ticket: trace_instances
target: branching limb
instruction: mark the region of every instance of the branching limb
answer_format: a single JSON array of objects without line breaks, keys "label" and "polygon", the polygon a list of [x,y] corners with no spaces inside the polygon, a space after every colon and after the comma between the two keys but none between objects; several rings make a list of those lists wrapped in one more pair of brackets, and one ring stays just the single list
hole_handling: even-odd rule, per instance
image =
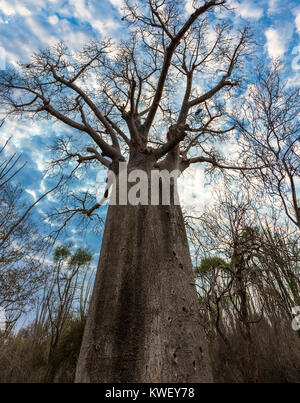
[{"label": "branching limb", "polygon": [[57,189],[60,185],[63,180],[63,177],[62,177],[55,187],[54,187],[48,191],[36,200],[25,212],[13,225],[1,240],[0,244],[0,248],[2,247],[16,229],[25,219],[33,208],[44,198],[51,193]]},{"label": "branching limb", "polygon": [[175,51],[181,40],[188,31],[193,24],[198,18],[198,17],[214,7],[225,4],[226,0],[220,1],[212,0],[207,2],[201,7],[195,10],[195,12],[191,15],[183,26],[174,37],[171,41],[165,52],[163,64],[158,82],[156,91],[151,104],[150,110],[145,121],[143,125],[144,132],[147,134],[149,131],[157,112],[163,93],[164,87],[171,64],[171,61]]},{"label": "branching limb", "polygon": [[186,166],[185,170],[190,164],[197,163],[208,163],[213,165],[214,167],[222,169],[237,170],[243,171],[248,170],[252,171],[255,170],[266,168],[266,166],[254,167],[240,166],[221,164],[223,163],[218,162],[216,158],[211,158],[199,156],[200,157],[197,157],[191,158],[183,162],[187,165]]}]

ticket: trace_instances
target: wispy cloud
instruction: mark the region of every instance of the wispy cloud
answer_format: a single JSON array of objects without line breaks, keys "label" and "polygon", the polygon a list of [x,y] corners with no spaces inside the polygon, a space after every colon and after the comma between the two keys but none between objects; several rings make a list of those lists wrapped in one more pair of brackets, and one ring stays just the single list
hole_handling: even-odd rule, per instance
[{"label": "wispy cloud", "polygon": [[265,31],[266,41],[267,39],[266,46],[268,54],[271,58],[281,58],[284,54],[286,52],[286,48],[287,38],[282,35],[279,30],[276,29],[271,27],[272,28],[269,28]]},{"label": "wispy cloud", "polygon": [[247,0],[240,2],[232,1],[231,5],[234,9],[236,14],[244,19],[249,20],[258,20],[262,18],[264,13],[264,9],[252,1],[248,0]]},{"label": "wispy cloud", "polygon": [[[73,49],[79,49],[92,38],[99,39],[106,35],[118,38],[124,36],[124,26],[122,25],[120,11],[124,0],[0,0],[0,45],[5,49],[9,62],[16,64],[18,60],[25,60],[35,51],[63,39]],[[233,23],[244,25],[248,23],[254,27],[269,56],[274,57],[281,57],[284,61],[289,60],[289,51],[299,45],[300,25],[300,15],[299,0],[289,0],[285,3],[279,0],[232,0],[231,4],[236,9],[231,13],[227,13],[226,17],[231,18]],[[0,136],[2,140],[13,134],[13,138],[9,145],[11,151],[22,153],[22,159],[28,161],[23,179],[29,203],[36,197],[34,192],[41,193],[48,189],[48,182],[43,176],[44,165],[49,156],[47,146],[54,142],[55,137],[69,133],[69,129],[59,124],[44,122],[9,121],[0,130]],[[191,186],[191,191],[186,193],[184,203],[188,205],[200,204],[211,203],[212,194],[209,187],[205,185],[205,175],[202,166],[196,166],[182,179],[189,182]],[[185,8],[187,13],[193,13],[193,0],[185,0]],[[56,201],[54,197],[43,201],[43,211],[47,210],[47,203]],[[195,181],[193,177],[196,169],[200,172],[199,180],[194,187]],[[234,151],[233,148],[224,150],[231,156]],[[203,87],[199,87],[199,92],[203,91]],[[204,3],[199,0],[195,4]]]}]

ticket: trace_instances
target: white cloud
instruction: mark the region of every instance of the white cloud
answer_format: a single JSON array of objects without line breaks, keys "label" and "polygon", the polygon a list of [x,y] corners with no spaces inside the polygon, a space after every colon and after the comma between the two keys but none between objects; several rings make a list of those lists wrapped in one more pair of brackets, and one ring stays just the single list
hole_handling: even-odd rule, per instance
[{"label": "white cloud", "polygon": [[119,24],[115,21],[113,19],[109,19],[105,21],[97,19],[90,21],[92,27],[99,32],[104,36],[108,34],[107,33],[118,28]]},{"label": "white cloud", "polygon": [[285,36],[281,35],[279,31],[273,28],[270,28],[265,31],[265,34],[267,41],[266,45],[268,53],[270,57],[275,58],[282,57],[284,54],[286,50],[286,43]]},{"label": "white cloud", "polygon": [[48,20],[51,25],[55,25],[59,22],[59,18],[55,15],[52,15],[48,17]]},{"label": "white cloud", "polygon": [[16,10],[15,9],[10,3],[5,0],[0,0],[0,6],[1,12],[7,16],[14,16],[16,14]]},{"label": "white cloud", "polygon": [[21,4],[16,2],[14,3],[10,1],[4,0],[0,0],[0,8],[1,12],[7,16],[11,17],[17,15],[21,16],[23,17],[28,16],[32,13],[31,12],[24,4]]},{"label": "white cloud", "polygon": [[193,6],[193,0],[186,0],[186,4],[185,7],[186,11],[188,14],[192,14],[195,10]]},{"label": "white cloud", "polygon": [[298,73],[297,75],[297,73],[287,79],[287,86],[290,87],[300,87],[300,74]]},{"label": "white cloud", "polygon": [[37,200],[36,192],[32,190],[28,189],[26,189],[26,192],[32,196],[34,200]]},{"label": "white cloud", "polygon": [[215,191],[215,187],[206,182],[205,168],[203,164],[193,164],[188,170],[184,172],[182,176],[180,176],[178,183],[178,190],[179,194],[180,202],[183,208],[194,211],[194,213],[200,212],[204,207],[204,206],[212,204]]},{"label": "white cloud", "polygon": [[263,8],[259,7],[247,0],[246,0],[239,3],[238,3],[234,1],[233,0],[232,5],[235,9],[236,14],[245,19],[251,19],[258,20],[262,17],[264,12]]},{"label": "white cloud", "polygon": [[58,40],[59,39],[55,36],[51,35],[52,34],[33,17],[35,16],[30,16],[26,18],[25,17],[25,22],[32,32],[40,41],[41,42],[47,45],[54,45]]},{"label": "white cloud", "polygon": [[269,0],[269,2],[268,7],[269,5],[268,11],[268,15],[270,15],[277,14],[280,10],[281,6],[279,0]]},{"label": "white cloud", "polygon": [[120,13],[121,11],[121,9],[123,5],[124,1],[122,0],[109,0],[112,5],[119,10]]},{"label": "white cloud", "polygon": [[14,7],[14,8],[16,12],[16,14],[21,15],[19,16],[25,17],[30,15],[33,13],[29,10],[24,5],[20,4],[16,4]]},{"label": "white cloud", "polygon": [[115,21],[111,18],[101,18],[99,13],[99,9],[96,8],[94,3],[83,0],[69,0],[69,4],[73,9],[73,16],[79,20],[83,22],[88,23],[96,30],[103,35],[106,35],[110,33],[119,26],[119,23]]},{"label": "white cloud", "polygon": [[298,34],[300,35],[300,10],[297,16],[296,14],[296,16],[295,21]]},{"label": "white cloud", "polygon": [[85,33],[86,32],[74,30],[74,28],[70,22],[65,19],[61,19],[58,24],[57,27],[56,31],[59,38],[62,38],[69,47],[74,50],[78,50],[82,48],[84,44],[88,43],[91,39],[91,37]]}]

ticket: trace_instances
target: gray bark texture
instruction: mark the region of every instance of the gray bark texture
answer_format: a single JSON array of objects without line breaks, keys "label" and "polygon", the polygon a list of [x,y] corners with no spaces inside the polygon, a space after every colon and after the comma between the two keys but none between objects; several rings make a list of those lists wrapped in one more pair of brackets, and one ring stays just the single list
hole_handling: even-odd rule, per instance
[{"label": "gray bark texture", "polygon": [[184,222],[180,206],[147,205],[109,206],[98,268],[76,373],[76,382],[213,382],[206,340],[200,321],[198,301]]}]

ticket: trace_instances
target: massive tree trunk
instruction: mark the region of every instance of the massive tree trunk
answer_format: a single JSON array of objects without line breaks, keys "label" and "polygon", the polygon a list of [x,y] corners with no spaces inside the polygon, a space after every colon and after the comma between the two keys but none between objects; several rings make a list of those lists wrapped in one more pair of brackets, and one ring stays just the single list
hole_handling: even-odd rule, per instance
[{"label": "massive tree trunk", "polygon": [[98,269],[83,339],[76,375],[76,382],[211,382],[212,378],[207,346],[203,329],[200,323],[198,302],[184,223],[180,206],[173,205],[169,206],[158,205],[120,206],[109,206]]}]

